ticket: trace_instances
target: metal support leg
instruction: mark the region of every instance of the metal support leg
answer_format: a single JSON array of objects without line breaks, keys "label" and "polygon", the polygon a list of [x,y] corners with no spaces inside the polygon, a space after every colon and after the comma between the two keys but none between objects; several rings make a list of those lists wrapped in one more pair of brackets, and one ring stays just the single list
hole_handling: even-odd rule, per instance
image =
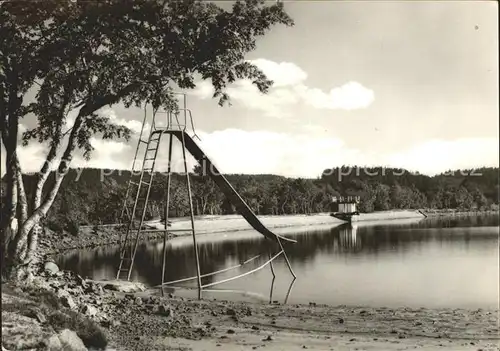
[{"label": "metal support leg", "polygon": [[291,292],[296,280],[296,278],[294,278],[291,283],[290,285],[284,301],[284,304],[287,304],[289,297],[291,293]]},{"label": "metal support leg", "polygon": [[[274,262],[270,261],[270,267],[272,275],[273,275],[273,280],[276,277],[273,265],[273,263]],[[270,252],[269,254],[269,258],[271,261],[272,256]]]},{"label": "metal support leg", "polygon": [[161,287],[161,295],[164,296],[164,286],[163,286],[165,270],[166,266],[166,259],[167,253],[166,255],[167,247],[167,238],[168,234],[165,230],[163,240],[163,253],[162,264]]},{"label": "metal support leg", "polygon": [[167,179],[166,202],[164,213],[165,219],[164,227],[163,256],[162,266],[161,285],[162,283],[161,292],[162,296],[164,295],[164,291],[163,286],[165,274],[166,266],[167,251],[168,229],[168,223],[169,215],[168,217],[170,200],[171,176],[171,170],[172,150],[173,136],[174,135],[170,134],[169,139],[169,149],[168,162]]},{"label": "metal support leg", "polygon": [[291,273],[294,278],[297,278],[292,268],[286,253],[284,249],[280,239],[278,237],[277,240],[285,258],[285,260],[289,269]]},{"label": "metal support leg", "polygon": [[198,299],[201,299],[202,286],[201,282],[201,278],[198,249],[196,239],[194,221],[194,214],[191,189],[189,173],[188,174],[186,155],[186,148],[184,136],[184,133],[182,133],[182,150],[183,154],[184,170],[186,174],[187,186],[189,202],[190,210],[191,223],[192,227],[192,232],[194,251],[195,256],[197,273],[198,289]]},{"label": "metal support leg", "polygon": [[272,304],[273,300],[273,296],[274,288],[275,278],[276,280],[275,276],[273,276],[270,289],[269,304]]},{"label": "metal support leg", "polygon": [[270,251],[269,254],[269,258],[270,262],[269,263],[272,275],[273,276],[271,284],[270,291],[269,303],[271,304],[272,302],[273,293],[276,276],[274,269],[272,259],[272,255]]}]

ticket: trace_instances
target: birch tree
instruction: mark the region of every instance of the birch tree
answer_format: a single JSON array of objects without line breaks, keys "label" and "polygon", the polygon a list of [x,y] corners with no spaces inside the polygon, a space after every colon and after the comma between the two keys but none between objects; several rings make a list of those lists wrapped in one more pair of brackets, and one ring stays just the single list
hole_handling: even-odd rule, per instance
[{"label": "birch tree", "polygon": [[[127,107],[150,103],[155,107],[176,108],[173,89],[195,89],[197,79],[210,80],[214,89],[214,96],[222,106],[229,99],[225,87],[237,79],[250,79],[260,92],[266,93],[272,83],[260,70],[245,59],[245,55],[255,48],[257,38],[264,35],[275,24],[293,25],[281,3],[266,5],[263,0],[236,1],[230,10],[224,10],[213,3],[192,0],[174,1],[138,0],[105,0],[97,2],[71,2],[59,0],[48,0],[43,2],[7,1],[0,5],[0,124],[3,144],[6,150],[7,220],[2,223],[2,259],[6,259],[2,267],[14,268],[18,272],[32,261],[35,255],[42,222],[53,203],[63,179],[69,169],[76,150],[81,150],[86,158],[90,158],[93,150],[90,140],[94,137],[109,139],[130,137],[130,130],[111,121],[98,113],[101,108],[121,103]],[[22,135],[22,143],[36,142],[48,144],[46,159],[37,176],[36,190],[32,199],[26,199],[18,156],[19,123],[22,118],[36,120],[36,124]],[[76,114],[72,128],[65,129],[69,112]],[[52,169],[56,169],[55,180],[50,185],[46,182]],[[37,92],[34,101],[26,101],[28,91]]]}]

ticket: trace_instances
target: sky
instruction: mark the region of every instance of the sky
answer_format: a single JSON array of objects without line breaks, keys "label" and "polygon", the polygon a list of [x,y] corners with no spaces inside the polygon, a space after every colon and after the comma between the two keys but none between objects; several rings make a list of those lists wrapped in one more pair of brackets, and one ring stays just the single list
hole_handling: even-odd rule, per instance
[{"label": "sky", "polygon": [[[257,48],[246,57],[263,70],[274,83],[268,95],[263,95],[247,81],[236,81],[228,90],[232,103],[231,107],[219,107],[208,83],[200,81],[196,89],[187,92],[188,107],[192,112],[201,147],[223,173],[276,174],[293,177],[318,177],[324,169],[344,165],[400,167],[430,175],[453,169],[499,165],[498,5],[496,1],[352,1],[285,1],[285,8],[295,22],[295,27],[276,26],[257,42]],[[95,151],[89,163],[77,156],[71,166],[130,169],[137,142],[137,133],[130,142],[93,140]],[[116,105],[101,111],[116,123],[127,125],[138,133],[144,110]],[[23,171],[37,171],[45,158],[46,147],[34,142],[19,151]],[[164,141],[159,152],[159,171],[166,165],[167,145]],[[22,129],[33,123],[24,119]],[[179,161],[180,153],[176,149],[175,159]]]}]

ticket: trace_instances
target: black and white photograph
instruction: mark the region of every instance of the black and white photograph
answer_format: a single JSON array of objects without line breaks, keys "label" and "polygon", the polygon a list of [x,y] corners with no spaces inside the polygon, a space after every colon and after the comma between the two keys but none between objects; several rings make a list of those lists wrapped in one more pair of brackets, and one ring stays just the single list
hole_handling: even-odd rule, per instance
[{"label": "black and white photograph", "polygon": [[2,351],[29,350],[64,351],[250,350],[393,351],[399,350],[500,351],[499,5],[497,1],[456,0],[0,0],[0,232]]}]

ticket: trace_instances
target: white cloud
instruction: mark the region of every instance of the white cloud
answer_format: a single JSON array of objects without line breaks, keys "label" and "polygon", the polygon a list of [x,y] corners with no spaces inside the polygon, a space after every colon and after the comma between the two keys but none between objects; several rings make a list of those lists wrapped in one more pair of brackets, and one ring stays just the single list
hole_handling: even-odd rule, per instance
[{"label": "white cloud", "polygon": [[207,99],[212,97],[214,93],[214,90],[210,82],[206,81],[207,80],[203,80],[196,83],[196,87],[192,92],[191,90],[190,95],[192,95],[202,99]]},{"label": "white cloud", "polygon": [[283,117],[288,116],[291,111],[290,107],[299,101],[299,96],[289,89],[279,88],[273,89],[267,94],[260,93],[257,88],[248,81],[239,81],[233,86],[228,88],[227,91],[232,100],[240,103],[244,106],[248,108],[265,112],[267,116],[274,117]]},{"label": "white cloud", "polygon": [[293,63],[285,62],[277,63],[273,61],[261,58],[254,60],[249,61],[258,67],[266,74],[267,78],[274,82],[273,87],[293,86],[301,83],[307,79],[307,73],[305,72],[299,67]]},{"label": "white cloud", "polygon": [[110,140],[104,140],[91,137],[90,142],[94,148],[91,159],[87,161],[80,157],[75,157],[72,167],[86,167],[95,168],[118,169],[130,169],[132,161],[130,149],[130,146],[123,142]]},{"label": "white cloud", "polygon": [[368,107],[374,100],[374,92],[371,90],[366,88],[359,83],[355,82],[349,82],[339,87],[331,89],[329,93],[326,93],[319,89],[315,88],[308,88],[304,86],[300,86],[296,88],[302,95],[305,101],[312,106],[319,109],[336,109],[353,110]]},{"label": "white cloud", "polygon": [[35,142],[32,142],[25,147],[18,147],[17,151],[19,156],[19,161],[23,172],[36,172],[40,171],[41,167],[46,159],[46,145]]},{"label": "white cloud", "polygon": [[[71,165],[72,168],[84,167],[122,169],[129,169],[131,165],[133,155],[130,150],[130,146],[122,142],[117,141],[113,141],[91,138],[90,142],[94,149],[91,160],[87,161],[81,157],[78,153],[75,154]],[[21,166],[23,172],[38,172],[46,159],[47,153],[47,145],[33,142],[27,146],[18,148],[18,152]],[[52,169],[54,170],[59,166],[60,156],[52,163]],[[4,154],[2,149],[2,154]]]},{"label": "white cloud", "polygon": [[328,136],[322,137],[307,135],[294,135],[265,131],[246,131],[235,129],[228,129],[211,133],[199,132],[201,139],[200,146],[219,169],[222,173],[267,174],[275,174],[296,177],[318,177],[324,169],[335,164],[354,163],[365,163],[366,159],[357,151],[346,147],[342,140]]},{"label": "white cloud", "polygon": [[[292,113],[297,104],[303,104],[319,109],[338,109],[351,110],[365,108],[372,104],[375,98],[373,91],[354,81],[348,82],[339,87],[335,87],[326,92],[318,88],[309,87],[304,83],[308,76],[302,69],[293,63],[287,62],[279,63],[260,58],[250,61],[261,69],[269,79],[275,82],[267,94],[260,93],[250,80],[239,80],[227,87],[227,92],[233,101],[239,103],[248,108],[264,112],[267,116],[278,117],[286,117]],[[214,92],[213,88],[208,81],[200,81],[192,94],[203,99],[211,98]]]},{"label": "white cloud", "polygon": [[387,164],[393,165],[431,175],[450,170],[473,168],[486,166],[495,167],[499,167],[499,158],[498,139],[492,138],[466,138],[449,141],[439,140],[430,140],[414,146],[406,150],[389,155],[386,159]]},{"label": "white cloud", "polygon": [[[108,117],[111,123],[120,126],[124,126],[130,129],[134,134],[140,134],[142,126],[142,122],[138,120],[126,120],[118,117],[116,113],[112,108],[108,107],[104,107],[98,111],[98,114],[104,117]],[[149,124],[146,124],[145,127],[146,132],[150,131],[149,130]]]}]

